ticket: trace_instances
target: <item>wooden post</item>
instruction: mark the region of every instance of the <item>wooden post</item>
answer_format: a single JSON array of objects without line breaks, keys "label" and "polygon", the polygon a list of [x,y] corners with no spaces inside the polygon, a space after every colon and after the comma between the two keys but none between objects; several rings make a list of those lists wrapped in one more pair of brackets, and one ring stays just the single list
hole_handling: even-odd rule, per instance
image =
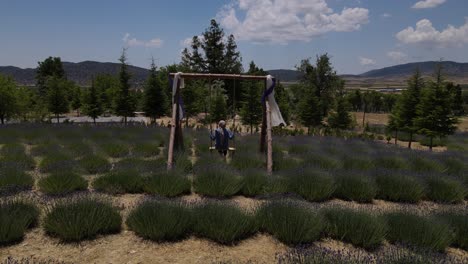
[{"label": "wooden post", "polygon": [[173,166],[173,157],[176,129],[178,117],[178,110],[179,106],[178,97],[180,86],[180,82],[178,82],[175,95],[173,97],[172,115],[171,124],[171,129],[169,142],[168,155],[167,170],[171,170]]},{"label": "wooden post", "polygon": [[266,109],[266,116],[267,130],[266,128],[267,134],[267,170],[268,176],[272,174],[273,165],[272,148],[272,139],[271,120],[271,112],[269,102],[267,98],[265,103]]},{"label": "wooden post", "polygon": [[[266,105],[266,101],[264,102],[262,102],[262,113],[263,111],[262,118],[261,136],[260,139],[260,151],[261,153],[265,153],[266,151],[266,144],[267,126],[267,122]],[[266,79],[265,81],[265,85],[264,92],[266,91]]]}]

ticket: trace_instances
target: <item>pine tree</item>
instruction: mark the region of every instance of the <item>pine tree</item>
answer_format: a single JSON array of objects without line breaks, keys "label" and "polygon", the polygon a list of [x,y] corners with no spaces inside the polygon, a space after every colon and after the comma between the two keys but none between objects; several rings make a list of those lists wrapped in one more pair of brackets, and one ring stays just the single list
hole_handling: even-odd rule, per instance
[{"label": "pine tree", "polygon": [[224,87],[224,82],[222,81],[214,81],[213,84],[212,89],[212,93],[214,93],[214,98],[213,98],[211,107],[210,112],[210,121],[212,122],[214,121],[225,120],[227,116],[227,108],[225,92]]},{"label": "pine tree", "polygon": [[[333,105],[338,94],[343,92],[344,82],[338,77],[331,64],[328,54],[323,54],[325,55],[317,56],[316,65],[312,65],[309,59],[302,60],[300,65],[296,69],[304,74],[301,83],[301,87],[299,90],[298,98],[299,102],[298,107],[298,111],[299,118],[303,124],[309,127],[321,124],[323,117],[327,116]],[[307,108],[308,113],[301,112]]]},{"label": "pine tree", "polygon": [[308,127],[308,133],[310,133],[311,127],[313,127],[321,125],[323,117],[321,111],[317,109],[321,109],[320,102],[316,95],[312,91],[308,91],[304,96],[299,102],[298,107],[298,116],[300,120],[302,125]]},{"label": "pine tree", "polygon": [[100,102],[101,102],[104,113],[108,112],[112,112],[115,108],[115,104],[118,92],[119,92],[119,79],[115,76],[107,74],[98,74],[94,79],[94,84],[100,97]]},{"label": "pine tree", "polygon": [[41,96],[45,96],[47,92],[47,83],[48,79],[54,77],[60,79],[66,79],[66,77],[60,57],[49,57],[42,62],[38,62],[38,66],[36,70],[36,85],[39,89],[39,93]]},{"label": "pine tree", "polygon": [[28,119],[29,114],[33,111],[34,105],[34,96],[35,96],[34,92],[31,88],[27,87],[19,87],[16,91],[16,96],[17,100],[16,104],[17,108],[16,111],[16,115],[23,121],[27,121]]},{"label": "pine tree", "polygon": [[411,148],[411,144],[413,139],[413,135],[419,130],[415,123],[417,116],[418,118],[416,108],[420,101],[421,91],[424,87],[424,82],[421,75],[418,69],[414,74],[408,81],[408,89],[403,92],[396,104],[394,110],[391,114],[393,118],[398,120],[400,122],[394,123],[399,125],[398,129],[405,132],[409,133],[410,139],[409,137],[408,148]]},{"label": "pine tree", "polygon": [[143,109],[148,117],[150,117],[152,123],[154,123],[158,117],[162,116],[167,112],[169,102],[166,94],[163,90],[157,76],[157,69],[153,59],[152,61],[151,68],[146,84],[144,94],[144,100]]},{"label": "pine tree", "polygon": [[77,115],[80,116],[80,109],[82,105],[82,94],[81,87],[74,85],[75,86],[71,87],[71,93],[70,91],[71,98],[68,99],[71,101],[71,109],[77,111]]},{"label": "pine tree", "polygon": [[452,103],[452,107],[453,111],[456,116],[463,116],[465,113],[463,105],[462,89],[460,85],[455,85],[451,82],[446,84],[446,88],[449,92]]},{"label": "pine tree", "polygon": [[328,119],[328,123],[331,128],[343,129],[347,129],[351,127],[352,121],[352,119],[348,111],[349,106],[348,108],[347,101],[342,97],[341,97],[337,99],[337,107],[336,112],[331,113]]},{"label": "pine tree", "polygon": [[132,116],[136,108],[136,103],[130,91],[130,86],[129,81],[131,77],[130,73],[128,71],[128,67],[126,55],[126,51],[127,50],[123,49],[122,54],[119,60],[121,63],[121,67],[119,75],[119,90],[117,94],[115,106],[115,113],[118,115],[123,117],[125,125],[127,124],[127,117]]},{"label": "pine tree", "polygon": [[242,119],[242,122],[249,125],[251,133],[253,133],[253,126],[259,124],[262,120],[262,115],[263,111],[261,101],[262,92],[262,88],[255,82],[250,81],[246,81],[242,84],[244,84],[244,101],[243,101],[240,114]]},{"label": "pine tree", "polygon": [[95,85],[94,81],[93,81],[91,86],[87,92],[85,93],[84,100],[84,107],[83,111],[85,115],[90,117],[93,118],[93,123],[96,124],[96,118],[97,118],[104,113],[99,92]]},{"label": "pine tree", "polygon": [[432,152],[433,138],[437,137],[441,138],[454,133],[456,129],[457,119],[453,113],[452,102],[450,95],[443,81],[442,70],[440,64],[436,70],[435,78],[436,80],[430,83],[429,87],[423,89],[421,99],[416,109],[417,111],[417,116],[415,119],[415,123],[418,128],[420,133],[430,138],[430,149]]},{"label": "pine tree", "polygon": [[10,118],[15,114],[17,105],[17,99],[15,95],[16,85],[14,81],[11,77],[6,77],[0,74],[0,118],[1,124],[4,124],[5,120],[6,119]]},{"label": "pine tree", "polygon": [[70,86],[73,85],[67,81],[56,77],[53,77],[48,80],[46,84],[48,88],[47,89],[46,102],[47,100],[47,107],[49,111],[54,114],[57,120],[57,123],[59,123],[59,118],[60,114],[68,113],[69,107],[68,94]]},{"label": "pine tree", "polygon": [[242,71],[242,60],[240,54],[240,53],[237,49],[237,45],[235,41],[235,37],[231,34],[228,38],[227,40],[225,53],[224,58],[224,73],[235,74],[240,74]]}]

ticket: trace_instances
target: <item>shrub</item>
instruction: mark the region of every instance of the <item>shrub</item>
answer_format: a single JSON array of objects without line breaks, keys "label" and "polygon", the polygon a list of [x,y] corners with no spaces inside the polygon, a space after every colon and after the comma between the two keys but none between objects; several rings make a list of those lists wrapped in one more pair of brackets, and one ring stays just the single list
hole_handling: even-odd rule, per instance
[{"label": "shrub", "polygon": [[0,193],[5,192],[21,190],[30,189],[34,185],[34,181],[31,175],[20,170],[14,169],[5,169],[0,171]]},{"label": "shrub", "polygon": [[462,183],[456,180],[443,175],[436,175],[430,176],[425,180],[428,186],[428,191],[427,195],[429,199],[434,201],[448,203],[457,203],[462,202],[465,196],[466,190]]},{"label": "shrub", "polygon": [[359,202],[371,202],[377,193],[377,188],[375,183],[369,176],[365,175],[357,175],[356,172],[352,172],[348,175],[341,174],[336,177],[337,187],[335,191],[335,196],[339,198],[347,200],[351,200]]},{"label": "shrub", "polygon": [[[174,168],[184,173],[191,173],[193,169],[192,161],[190,159],[189,155],[186,153],[176,153],[174,156]],[[166,161],[165,158],[164,161]]]},{"label": "shrub", "polygon": [[[352,251],[344,252],[340,250],[335,250],[324,247],[313,246],[304,248],[291,249],[282,254],[276,256],[279,264],[351,264],[374,263],[372,256],[361,254],[360,251]],[[382,262],[383,263],[387,264],[387,262]],[[380,264],[380,262],[376,262]]]},{"label": "shrub", "polygon": [[331,237],[345,241],[366,249],[374,249],[381,245],[384,239],[388,229],[385,219],[362,211],[355,211],[343,208],[333,208],[329,209],[325,209],[324,214],[328,222],[327,229],[326,227],[327,232]]},{"label": "shrub", "polygon": [[334,159],[327,156],[326,154],[322,153],[308,153],[302,158],[304,158],[304,162],[303,162],[306,167],[316,168],[323,169],[337,169],[340,165],[338,161]]},{"label": "shrub", "polygon": [[133,230],[138,236],[155,241],[174,241],[185,237],[189,233],[192,226],[192,221],[191,212],[188,207],[180,203],[153,201],[145,201],[137,206],[135,209],[130,212],[126,222],[130,230]]},{"label": "shrub", "polygon": [[61,195],[76,191],[82,190],[86,190],[88,186],[88,182],[81,176],[78,175],[71,172],[62,172],[58,173],[54,173],[46,177],[39,180],[38,184],[39,190],[47,194],[54,195]]},{"label": "shrub", "polygon": [[266,174],[263,170],[255,169],[249,169],[243,172],[243,182],[242,187],[240,191],[240,193],[244,195],[244,196],[251,197],[264,193],[265,188],[268,183],[268,178]]},{"label": "shrub", "polygon": [[76,169],[77,165],[75,160],[67,155],[56,153],[43,157],[45,158],[40,162],[39,167],[40,172],[45,173],[61,172],[66,171],[73,171]]},{"label": "shrub", "polygon": [[454,245],[465,250],[468,250],[468,214],[465,212],[445,212],[436,216],[448,224],[454,232],[455,236],[453,244]]},{"label": "shrub", "polygon": [[11,169],[18,170],[33,170],[35,167],[35,162],[33,158],[23,153],[16,153],[12,154],[6,154],[0,157],[0,170],[7,170]]},{"label": "shrub", "polygon": [[137,158],[126,158],[121,160],[115,164],[115,170],[118,171],[126,171],[130,170],[138,172],[143,174],[144,173],[156,173],[166,169],[166,160],[165,158],[161,158],[154,160],[145,160]]},{"label": "shrub", "polygon": [[149,157],[158,156],[161,152],[160,148],[159,147],[159,143],[154,143],[142,142],[144,143],[139,143],[134,146],[132,153],[133,155],[143,157]]},{"label": "shrub", "polygon": [[362,157],[344,156],[342,159],[342,168],[348,170],[368,170],[373,168],[374,166],[373,162],[371,161],[366,157]]},{"label": "shrub", "polygon": [[266,194],[278,194],[287,193],[289,189],[288,182],[288,180],[286,176],[278,175],[272,175],[267,177],[267,184],[265,185],[264,192]]},{"label": "shrub", "polygon": [[428,248],[434,250],[442,251],[452,243],[453,239],[453,234],[449,226],[445,223],[431,218],[418,216],[405,212],[396,212],[385,215],[389,226],[389,232],[387,236],[387,239],[392,242],[400,242],[420,247]]},{"label": "shrub", "polygon": [[0,245],[11,244],[22,240],[23,237],[26,230],[36,225],[38,220],[39,210],[31,203],[19,200],[8,200],[4,201],[0,201]]},{"label": "shrub", "polygon": [[259,220],[260,225],[263,230],[269,233],[282,242],[289,245],[293,245],[312,242],[319,239],[322,232],[325,226],[323,218],[318,213],[294,203],[286,201],[276,201],[274,202],[270,202],[261,207],[257,215]]},{"label": "shrub", "polygon": [[263,155],[256,153],[258,152],[247,152],[245,153],[237,153],[237,155],[232,159],[231,164],[233,167],[239,170],[254,169],[261,169],[265,168],[265,159],[261,156]]},{"label": "shrub", "polygon": [[130,149],[128,145],[121,143],[111,142],[107,142],[102,145],[102,147],[103,151],[110,157],[115,158],[119,158],[127,156],[130,153]]},{"label": "shrub", "polygon": [[44,219],[43,226],[47,234],[58,237],[63,241],[69,242],[74,241],[81,241],[87,239],[92,239],[99,235],[119,232],[121,228],[121,224],[122,220],[120,215],[116,208],[114,208],[110,202],[102,198],[90,197],[78,197],[68,198],[58,202],[47,209],[47,214]]},{"label": "shrub", "polygon": [[111,169],[111,165],[107,159],[101,156],[95,155],[87,155],[80,159],[80,165],[87,173],[92,174],[98,174],[107,172]]},{"label": "shrub", "polygon": [[92,148],[87,144],[80,141],[76,142],[74,142],[66,143],[65,148],[67,152],[67,153],[71,153],[73,156],[77,157],[81,157],[89,155],[91,152],[92,154]]},{"label": "shrub", "polygon": [[427,158],[423,156],[421,154],[419,155],[414,155],[410,156],[409,161],[409,165],[411,170],[418,172],[441,172],[445,170],[444,166],[437,161],[432,159]]},{"label": "shrub", "polygon": [[397,156],[380,156],[382,157],[378,157],[373,160],[374,167],[378,168],[395,169],[403,169],[407,167],[407,165],[405,161],[401,158]]},{"label": "shrub", "polygon": [[381,199],[398,202],[402,202],[415,203],[419,202],[424,197],[425,191],[424,187],[419,180],[414,177],[404,174],[404,172],[387,172],[376,176],[376,181],[378,188],[378,192],[377,197]]},{"label": "shrub", "polygon": [[63,150],[63,148],[56,142],[46,142],[33,146],[31,149],[31,154],[34,156],[47,156],[58,152],[62,152]]},{"label": "shrub", "polygon": [[133,171],[119,171],[115,172],[111,172],[105,175],[98,178],[93,182],[93,186],[96,190],[101,191],[108,193],[114,194],[131,193],[141,193],[143,190],[143,179],[137,172]]},{"label": "shrub", "polygon": [[377,253],[376,258],[376,263],[395,264],[430,264],[453,263],[461,263],[456,257],[445,254],[423,249],[416,248],[396,247],[390,247],[386,249]]},{"label": "shrub", "polygon": [[334,192],[336,187],[335,186],[334,179],[327,173],[322,171],[318,171],[310,169],[305,169],[304,171],[300,172],[289,177],[289,184],[291,191],[297,193],[302,197],[307,200],[316,202],[323,201],[329,199]]},{"label": "shrub", "polygon": [[176,170],[168,171],[163,171],[159,173],[150,176],[145,179],[143,190],[147,193],[152,194],[157,194],[163,196],[169,197],[173,197],[181,195],[190,193],[191,189],[191,183],[189,179]]},{"label": "shrub", "polygon": [[226,166],[218,164],[218,165],[207,166],[204,168],[197,171],[195,176],[194,183],[194,188],[197,193],[208,196],[218,196],[225,197],[232,196],[236,194],[241,190],[243,183],[242,178],[233,171]]},{"label": "shrub", "polygon": [[232,244],[242,239],[246,238],[255,233],[258,229],[254,217],[244,212],[236,206],[229,205],[213,202],[209,203],[203,204],[195,208],[194,215],[195,222],[194,225],[194,231],[198,236],[207,238],[222,244]]}]

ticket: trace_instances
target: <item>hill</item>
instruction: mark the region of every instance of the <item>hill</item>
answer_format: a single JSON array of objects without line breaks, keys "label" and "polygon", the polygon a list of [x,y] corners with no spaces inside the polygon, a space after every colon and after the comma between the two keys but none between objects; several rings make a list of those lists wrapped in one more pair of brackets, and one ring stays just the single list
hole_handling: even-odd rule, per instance
[{"label": "hill", "polygon": [[401,77],[406,78],[412,75],[417,68],[421,71],[422,75],[432,75],[438,63],[441,63],[443,68],[444,74],[451,77],[468,77],[468,63],[460,63],[449,61],[445,61],[441,62],[437,61],[429,61],[425,62],[419,62],[403,64],[369,71],[362,74],[358,75],[359,77],[374,78],[399,78]]},{"label": "hill", "polygon": [[[427,62],[419,62],[403,64],[369,71],[358,75],[341,75],[344,79],[349,80],[384,79],[395,79],[404,80],[413,74],[416,68],[419,68],[423,75],[431,75],[439,61],[429,61]],[[68,79],[74,81],[80,85],[85,86],[90,85],[92,77],[101,74],[105,74],[118,75],[120,68],[120,63],[86,61],[77,63],[67,62],[62,62]],[[20,85],[33,85],[36,83],[35,78],[35,69],[28,68],[24,69],[12,66],[0,66],[0,73],[12,76]],[[443,61],[442,64],[445,73],[448,77],[468,79],[468,63],[460,63],[449,61]],[[280,69],[267,70],[272,75],[284,82],[295,82],[301,79],[302,73],[296,70]],[[131,81],[133,86],[139,87],[143,84],[148,74],[148,69],[134,66],[129,66],[129,70],[133,77]]]},{"label": "hill", "polygon": [[[63,62],[63,66],[66,73],[67,78],[83,86],[87,86],[90,85],[91,79],[98,74],[106,74],[117,75],[120,70],[120,63],[86,61],[77,63],[67,62]],[[26,68],[28,69],[23,69],[11,66],[0,67],[0,73],[11,76],[15,79],[18,84],[25,85],[35,85],[36,81],[35,79],[36,69]],[[145,80],[148,74],[148,69],[133,66],[129,66],[129,70],[132,75],[131,83],[135,86],[140,86]]]},{"label": "hill", "polygon": [[300,80],[303,74],[300,72],[295,70],[279,69],[275,69],[273,70],[268,70],[268,73],[280,80],[286,82],[294,82]]}]

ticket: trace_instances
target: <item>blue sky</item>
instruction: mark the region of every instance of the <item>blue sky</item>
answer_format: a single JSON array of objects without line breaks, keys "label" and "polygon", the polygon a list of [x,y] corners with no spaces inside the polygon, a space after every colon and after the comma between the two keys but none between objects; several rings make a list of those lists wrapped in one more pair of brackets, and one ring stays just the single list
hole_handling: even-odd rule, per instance
[{"label": "blue sky", "polygon": [[208,27],[211,18],[215,18],[221,23],[227,34],[234,33],[245,65],[252,60],[265,69],[293,69],[302,59],[326,52],[330,54],[336,70],[340,73],[361,73],[368,70],[407,62],[444,59],[468,63],[468,1],[464,0],[201,0],[173,0],[169,1],[155,0],[93,0],[70,1],[48,0],[35,1],[15,0],[0,0],[0,66],[11,65],[22,67],[36,67],[38,62],[50,56],[59,56],[64,61],[77,62],[87,60],[117,62],[123,47],[127,45],[129,62],[134,65],[148,68],[152,55],[159,66],[180,62],[180,52],[186,44],[185,40],[201,33]]}]

